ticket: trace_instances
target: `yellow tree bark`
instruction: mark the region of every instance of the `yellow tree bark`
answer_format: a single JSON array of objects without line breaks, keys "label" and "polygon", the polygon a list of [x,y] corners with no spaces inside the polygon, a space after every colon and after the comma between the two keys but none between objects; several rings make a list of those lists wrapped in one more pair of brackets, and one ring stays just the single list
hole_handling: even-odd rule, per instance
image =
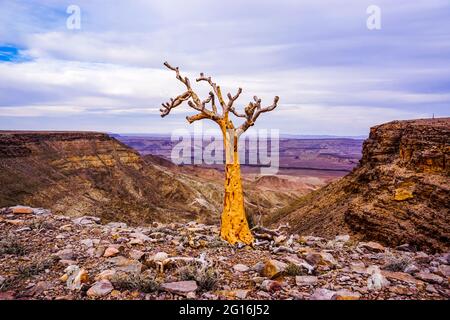
[{"label": "yellow tree bark", "polygon": [[253,243],[254,239],[251,233],[247,220],[245,212],[243,191],[242,186],[241,175],[238,151],[237,145],[238,139],[235,129],[230,128],[226,130],[222,130],[226,157],[225,172],[225,189],[223,210],[221,220],[221,237],[231,244],[242,243],[249,245]]},{"label": "yellow tree bark", "polygon": [[[193,90],[189,79],[181,75],[178,67],[174,67],[165,61],[164,66],[176,73],[176,78],[186,87],[186,91],[165,103],[163,103],[160,110],[162,118],[166,116],[175,108],[185,102],[192,108],[198,111],[196,115],[185,117],[189,123],[204,119],[209,119],[214,121],[219,125],[223,135],[226,159],[225,170],[225,190],[224,203],[221,221],[221,229],[220,233],[222,238],[232,244],[241,243],[250,245],[254,240],[245,215],[244,200],[239,159],[238,154],[238,140],[241,134],[243,133],[255,123],[260,114],[274,110],[278,104],[279,97],[275,96],[273,103],[266,107],[261,107],[261,100],[256,96],[252,97],[254,101],[249,103],[243,113],[238,112],[233,105],[243,91],[240,87],[237,92],[233,97],[230,93],[227,94],[228,102],[224,102],[220,87],[212,81],[211,77],[206,77],[202,72],[196,80],[198,82],[203,81],[208,83],[212,89],[209,94],[209,97],[202,101]],[[246,120],[236,129],[229,117],[230,111],[235,116],[239,118],[243,118]],[[216,105],[216,99],[217,99],[223,112],[220,115]],[[207,104],[211,104],[211,109],[207,109]]]}]

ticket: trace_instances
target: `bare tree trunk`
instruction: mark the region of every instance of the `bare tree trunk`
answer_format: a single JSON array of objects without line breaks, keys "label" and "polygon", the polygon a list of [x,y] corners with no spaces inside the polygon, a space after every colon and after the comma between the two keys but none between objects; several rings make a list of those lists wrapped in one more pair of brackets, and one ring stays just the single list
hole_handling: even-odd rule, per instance
[{"label": "bare tree trunk", "polygon": [[[240,135],[252,126],[261,114],[274,110],[277,106],[279,97],[275,96],[272,104],[266,107],[261,107],[261,100],[256,96],[252,97],[254,101],[249,103],[245,108],[243,113],[236,110],[233,105],[242,92],[242,88],[238,88],[237,92],[234,96],[229,93],[225,96],[229,99],[225,103],[220,87],[209,78],[202,73],[195,81],[205,81],[211,86],[212,90],[209,94],[208,98],[202,101],[192,88],[190,80],[180,74],[179,68],[171,66],[167,61],[163,64],[169,69],[175,72],[177,79],[185,85],[186,91],[165,103],[163,103],[160,110],[162,118],[169,114],[171,110],[181,105],[185,102],[193,109],[198,111],[196,115],[185,117],[189,123],[204,119],[210,119],[217,123],[220,127],[223,134],[226,158],[225,175],[225,193],[221,227],[221,237],[225,240],[232,244],[239,242],[247,244],[252,244],[254,240],[248,225],[245,213],[243,192],[242,187],[240,168],[237,149],[237,143]],[[236,117],[246,119],[239,127],[235,128],[229,117],[230,112]],[[218,111],[216,104],[216,98],[222,109],[221,115]],[[207,104],[211,104],[211,109],[206,108]]]},{"label": "bare tree trunk", "polygon": [[252,235],[245,215],[244,200],[241,178],[241,174],[237,148],[237,143],[238,139],[235,129],[229,129],[227,130],[222,130],[224,133],[224,143],[226,159],[225,172],[225,189],[224,204],[221,223],[221,237],[225,240],[232,244],[239,242],[250,245],[254,240]]}]

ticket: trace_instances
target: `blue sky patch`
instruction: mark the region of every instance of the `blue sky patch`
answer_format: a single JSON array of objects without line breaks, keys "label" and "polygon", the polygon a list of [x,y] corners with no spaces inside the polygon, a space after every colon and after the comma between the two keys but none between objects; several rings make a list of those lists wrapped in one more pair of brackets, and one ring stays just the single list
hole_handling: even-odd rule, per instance
[{"label": "blue sky patch", "polygon": [[27,58],[22,54],[20,49],[14,46],[10,45],[8,45],[0,44],[0,62],[19,62],[28,61],[29,59]]}]

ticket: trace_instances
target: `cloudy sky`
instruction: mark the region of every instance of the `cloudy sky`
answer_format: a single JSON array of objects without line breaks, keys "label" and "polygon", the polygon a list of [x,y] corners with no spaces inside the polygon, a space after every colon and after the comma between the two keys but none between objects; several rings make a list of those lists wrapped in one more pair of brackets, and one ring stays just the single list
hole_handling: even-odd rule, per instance
[{"label": "cloudy sky", "polygon": [[[278,128],[282,133],[302,134],[366,135],[370,126],[392,120],[450,115],[450,2],[446,0],[318,0],[310,1],[288,0],[266,1],[135,0],[123,1],[89,0],[20,1],[0,0],[0,129],[92,130],[122,133],[170,133],[173,129],[189,127],[184,116],[194,113],[186,105],[162,120],[158,111],[161,103],[181,92],[183,88],[161,64],[166,60],[193,78],[201,71],[213,77],[227,93],[242,87],[244,91],[236,105],[242,107],[256,94],[268,105],[276,94],[280,96],[279,108],[258,118],[257,128]],[[371,4],[381,8],[381,30],[368,30],[366,23],[369,16],[366,11]],[[81,10],[81,29],[67,29],[68,5],[77,5]],[[197,91],[207,94],[208,88],[201,83]]]}]

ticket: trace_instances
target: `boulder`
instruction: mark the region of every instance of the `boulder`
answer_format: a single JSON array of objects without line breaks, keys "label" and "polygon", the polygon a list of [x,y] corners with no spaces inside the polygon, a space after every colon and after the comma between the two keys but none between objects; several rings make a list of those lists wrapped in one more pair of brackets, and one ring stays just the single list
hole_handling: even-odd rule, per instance
[{"label": "boulder", "polygon": [[307,262],[315,266],[336,266],[337,262],[334,258],[332,254],[327,252],[322,251],[320,252],[310,252],[306,254],[305,259]]},{"label": "boulder", "polygon": [[70,290],[79,290],[81,289],[83,284],[87,283],[89,281],[89,277],[88,272],[84,269],[80,268],[76,265],[69,265],[65,270],[66,274],[61,278],[63,279],[67,279],[66,282],[67,288]]},{"label": "boulder", "polygon": [[266,277],[273,278],[277,277],[283,273],[287,266],[287,264],[280,261],[274,259],[270,259],[265,262],[264,267],[261,273],[261,275]]},{"label": "boulder", "polygon": [[440,276],[432,273],[420,272],[414,275],[416,278],[426,282],[431,283],[440,284],[444,282],[444,279]]},{"label": "boulder", "polygon": [[114,289],[113,286],[110,281],[106,280],[101,280],[96,282],[95,282],[93,286],[91,286],[87,292],[87,296],[92,297],[103,297],[107,295]]},{"label": "boulder", "polygon": [[250,270],[250,269],[247,265],[241,264],[237,264],[233,266],[233,268],[235,271],[242,272],[246,272]]},{"label": "boulder", "polygon": [[26,206],[13,206],[15,207],[10,207],[10,210],[12,214],[33,214],[34,212],[33,208]]},{"label": "boulder", "polygon": [[329,290],[324,288],[316,288],[313,293],[310,297],[310,300],[332,300],[336,293],[336,291]]},{"label": "boulder", "polygon": [[375,252],[383,252],[385,251],[385,247],[382,245],[376,242],[370,241],[372,242],[362,242],[358,245],[370,251]]},{"label": "boulder", "polygon": [[370,276],[367,281],[367,288],[370,290],[380,290],[384,287],[386,287],[390,284],[388,280],[382,275],[380,270],[378,266],[371,266],[367,269],[367,273],[371,275]]},{"label": "boulder", "polygon": [[196,291],[198,287],[196,281],[177,281],[179,282],[175,282],[165,283],[161,285],[161,289],[168,292],[177,294],[182,295],[186,295],[190,292],[194,292]]},{"label": "boulder", "polygon": [[267,292],[273,292],[281,290],[282,286],[282,285],[280,282],[272,280],[267,280],[267,279],[263,281],[261,285],[261,289]]},{"label": "boulder", "polygon": [[316,276],[296,276],[295,279],[297,286],[305,286],[312,285],[316,283],[317,283],[318,279]]},{"label": "boulder", "polygon": [[113,246],[106,248],[106,250],[104,252],[103,256],[106,257],[113,257],[119,254],[120,251],[115,247],[111,247]]},{"label": "boulder", "polygon": [[332,299],[337,300],[359,300],[361,296],[359,293],[343,289],[344,290],[338,290],[334,295],[332,298]]},{"label": "boulder", "polygon": [[58,251],[55,255],[61,260],[73,260],[75,257],[74,251],[72,249],[68,248],[69,249],[65,249]]}]

